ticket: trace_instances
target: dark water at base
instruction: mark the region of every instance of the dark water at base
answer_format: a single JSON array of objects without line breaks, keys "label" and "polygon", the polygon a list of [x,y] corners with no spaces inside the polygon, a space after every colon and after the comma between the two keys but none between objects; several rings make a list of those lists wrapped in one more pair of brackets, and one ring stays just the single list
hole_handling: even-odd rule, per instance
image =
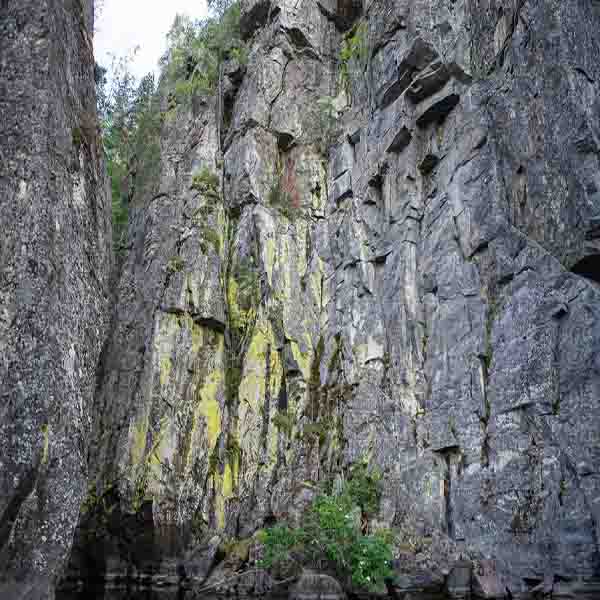
[{"label": "dark water at base", "polygon": [[[218,600],[225,597],[208,593],[199,593],[191,591],[177,590],[122,590],[95,588],[97,589],[87,589],[80,591],[67,591],[57,592],[56,596],[56,600],[201,600]],[[261,597],[267,600],[287,600],[287,595],[271,595]]]},{"label": "dark water at base", "polygon": [[[157,600],[190,600],[194,597],[191,592],[158,590],[107,590],[100,588],[94,589],[87,589],[79,591],[65,591],[56,593],[56,600]],[[206,599],[215,599],[217,596],[206,595]]]},{"label": "dark water at base", "polygon": [[[191,591],[177,590],[120,590],[86,589],[85,591],[69,592],[59,592],[56,596],[56,600],[223,600],[226,596],[220,596],[209,593],[200,593]],[[426,600],[451,600],[449,597],[436,595],[435,596],[427,595],[420,597],[415,595],[410,598]],[[288,596],[280,594],[278,595],[266,595],[259,598],[266,600],[288,600]]]},{"label": "dark water at base", "polygon": [[[56,596],[56,600],[194,600],[198,599],[215,600],[222,598],[208,593],[204,594],[195,594],[192,592],[156,590],[86,590],[75,592],[59,592]],[[285,600],[285,598],[272,599],[268,597],[271,600]]]}]

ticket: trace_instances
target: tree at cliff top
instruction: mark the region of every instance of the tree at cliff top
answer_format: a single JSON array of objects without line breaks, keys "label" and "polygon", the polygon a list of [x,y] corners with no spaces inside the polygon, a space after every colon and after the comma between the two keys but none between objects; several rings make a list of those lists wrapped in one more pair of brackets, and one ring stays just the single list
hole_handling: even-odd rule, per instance
[{"label": "tree at cliff top", "polygon": [[123,239],[127,228],[129,203],[136,187],[140,187],[156,168],[160,157],[160,114],[154,75],[150,72],[138,83],[129,68],[136,51],[130,55],[118,58],[114,57],[107,76],[107,70],[97,65],[96,74],[98,109],[102,125],[103,143],[111,183],[113,223],[113,240],[116,252],[121,250]]},{"label": "tree at cliff top", "polygon": [[162,114],[160,107],[161,102],[154,76],[150,72],[138,84],[130,68],[135,53],[122,57],[114,57],[109,69],[96,65],[98,108],[102,124],[104,146],[112,188],[113,224],[115,250],[120,253],[128,223],[128,207],[135,191],[145,186],[156,172],[160,156],[160,135],[162,122],[180,103],[184,103],[196,93],[213,94],[217,88],[220,64],[227,56],[243,60],[243,45],[239,34],[240,4],[229,0],[209,1],[211,17],[201,20],[194,20],[182,15],[177,16],[167,36],[168,48],[161,60],[161,88],[169,97],[166,114]]},{"label": "tree at cliff top", "polygon": [[229,57],[244,61],[244,49],[240,32],[240,9],[239,2],[218,0],[208,3],[212,14],[208,19],[193,20],[183,14],[177,16],[167,37],[168,48],[162,59],[162,74],[169,89],[173,91],[178,101],[182,101],[195,93],[213,94],[217,89],[219,74],[219,68],[224,59]]}]

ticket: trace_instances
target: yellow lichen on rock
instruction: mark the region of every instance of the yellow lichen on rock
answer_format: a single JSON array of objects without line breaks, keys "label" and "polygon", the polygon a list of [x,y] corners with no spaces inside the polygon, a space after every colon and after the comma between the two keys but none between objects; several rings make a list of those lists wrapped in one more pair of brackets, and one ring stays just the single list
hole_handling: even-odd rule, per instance
[{"label": "yellow lichen on rock", "polygon": [[199,392],[201,400],[199,406],[200,414],[204,417],[206,426],[208,446],[212,448],[216,443],[221,431],[221,408],[218,400],[218,396],[224,376],[220,370],[214,370],[207,375],[204,385]]},{"label": "yellow lichen on rock", "polygon": [[147,441],[148,421],[147,415],[143,415],[141,419],[130,424],[129,438],[130,454],[130,464],[134,467],[141,464],[144,458]]},{"label": "yellow lichen on rock", "polygon": [[161,386],[165,386],[167,384],[172,368],[172,359],[168,356],[163,356],[160,360],[160,373],[159,378]]}]

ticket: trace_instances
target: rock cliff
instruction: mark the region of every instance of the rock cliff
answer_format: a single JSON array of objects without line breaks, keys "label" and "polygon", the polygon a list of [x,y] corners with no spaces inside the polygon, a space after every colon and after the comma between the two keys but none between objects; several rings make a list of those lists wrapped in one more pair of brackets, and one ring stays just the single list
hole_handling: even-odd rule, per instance
[{"label": "rock cliff", "polygon": [[[208,577],[223,539],[247,540],[258,529],[281,518],[298,522],[319,481],[335,478],[355,462],[367,461],[384,472],[384,495],[376,524],[407,532],[418,547],[445,546],[448,563],[400,555],[398,571],[404,589],[423,589],[435,562],[442,582],[456,557],[476,560],[481,593],[492,593],[487,559],[495,559],[496,579],[518,594],[540,589],[560,591],[566,582],[591,594],[600,573],[600,6],[595,0],[243,0],[240,26],[249,49],[247,61],[227,60],[221,67],[217,94],[173,106],[168,90],[160,89],[163,117],[159,166],[133,191],[126,252],[120,270],[111,330],[99,365],[88,456],[91,483],[82,510],[71,567],[75,576],[140,577],[166,582]],[[48,439],[64,442],[61,477],[82,460],[88,440],[57,433],[86,431],[87,395],[64,390],[90,390],[92,366],[102,337],[102,300],[85,285],[81,272],[61,301],[49,300],[43,316],[64,354],[38,346],[31,359],[3,365],[18,398],[18,382],[36,370],[36,383],[24,388],[44,409],[21,418],[36,425],[19,439],[25,458],[2,473],[23,472],[24,488],[3,496],[24,511],[47,455]],[[46,249],[32,224],[41,218],[39,208],[22,222],[14,269],[37,269],[47,295],[56,283],[51,269],[30,261],[26,238]],[[65,249],[61,257],[106,283],[105,262],[91,269],[101,252],[104,220],[98,215],[94,251]],[[86,222],[71,221],[68,244],[91,243]],[[93,193],[64,195],[85,219]],[[44,421],[55,394],[65,400],[56,424]],[[85,476],[67,496],[73,520]],[[62,62],[43,81],[70,81]],[[93,155],[78,156],[79,177],[94,166]],[[28,286],[25,296],[40,312],[41,292]],[[48,102],[61,103],[70,107],[62,88]],[[30,192],[8,178],[13,194]],[[39,385],[49,373],[55,393]],[[18,439],[4,427],[1,442]],[[4,328],[20,322],[6,312]],[[70,356],[87,357],[76,369]],[[66,503],[64,486],[53,487]]]},{"label": "rock cliff", "polygon": [[[162,128],[160,173],[134,197],[126,258],[121,274],[115,320],[99,383],[89,524],[81,530],[97,544],[81,564],[122,575],[135,570],[176,577],[182,564],[190,569],[199,542],[214,534],[243,539],[273,519],[298,519],[318,480],[334,476],[359,459],[378,465],[386,475],[379,523],[409,529],[425,539],[440,531],[465,555],[495,559],[498,571],[516,592],[564,579],[592,579],[598,575],[600,523],[600,411],[600,242],[600,94],[600,7],[595,2],[438,0],[351,2],[245,1],[242,5],[242,28],[250,50],[245,66],[229,60],[223,67],[219,94],[169,113]],[[203,169],[219,176],[213,182],[196,177]],[[106,504],[117,510],[101,522]]]},{"label": "rock cliff", "polygon": [[0,220],[3,229],[0,242],[0,596],[4,599],[53,597],[53,587],[68,557],[80,509],[87,487],[87,452],[91,422],[95,372],[108,324],[108,278],[112,262],[110,227],[110,197],[102,155],[96,111],[92,42],[93,14],[91,1],[59,2],[48,0],[4,0],[0,5]]}]

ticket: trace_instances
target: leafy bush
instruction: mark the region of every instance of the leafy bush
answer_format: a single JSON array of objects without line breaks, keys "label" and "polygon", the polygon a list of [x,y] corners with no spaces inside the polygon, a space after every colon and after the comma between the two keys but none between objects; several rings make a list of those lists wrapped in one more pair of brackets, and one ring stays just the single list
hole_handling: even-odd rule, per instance
[{"label": "leafy bush", "polygon": [[369,470],[368,465],[362,462],[351,466],[346,487],[347,492],[353,500],[361,509],[366,516],[372,516],[376,514],[379,508],[381,497],[381,484],[382,476],[378,469]]},{"label": "leafy bush", "polygon": [[[346,484],[338,495],[322,493],[315,499],[302,520],[303,526],[292,528],[285,524],[278,524],[262,532],[260,538],[264,548],[262,567],[273,568],[292,563],[319,569],[325,564],[335,571],[337,575],[356,588],[371,591],[381,591],[386,579],[392,576],[391,563],[393,556],[390,537],[386,533],[364,534],[361,525],[360,513],[375,509],[372,502],[380,496],[380,480],[363,474],[362,470],[354,478],[354,486]],[[371,490],[366,494],[358,493],[357,489],[360,481],[366,482]],[[367,502],[365,506],[357,504],[357,500]]]},{"label": "leafy bush", "polygon": [[162,59],[163,71],[168,81],[175,90],[176,96],[181,102],[196,92],[207,94],[214,92],[218,84],[220,64],[230,56],[241,62],[245,61],[245,48],[241,40],[240,27],[240,2],[220,1],[209,3],[213,17],[195,21],[183,15],[178,15],[167,37],[168,49]]},{"label": "leafy bush", "polygon": [[390,566],[393,555],[391,545],[383,534],[375,533],[375,534],[358,538],[357,542],[350,547],[350,556],[349,561],[353,586],[371,590],[381,589],[386,579],[392,577],[392,570]]},{"label": "leafy bush", "polygon": [[[114,56],[110,69],[110,78],[106,77],[107,70],[96,64],[96,76],[98,111],[101,120],[103,148],[106,159],[108,173],[111,181],[113,228],[113,242],[117,253],[120,251],[128,222],[128,206],[134,192],[152,184],[159,172],[161,120],[154,77],[151,73],[143,78],[138,85],[130,67],[134,54],[118,58]],[[85,139],[85,128],[73,134],[74,143]]]},{"label": "leafy bush", "polygon": [[199,172],[194,174],[192,178],[192,189],[209,194],[218,196],[219,183],[219,178],[217,174],[211,172],[209,168],[205,166]]},{"label": "leafy bush", "polygon": [[295,551],[299,551],[304,548],[305,540],[305,530],[298,528],[293,529],[285,525],[274,525],[274,526],[260,532],[259,538],[264,547],[263,557],[261,562],[262,566],[267,568],[291,562],[291,556]]}]

